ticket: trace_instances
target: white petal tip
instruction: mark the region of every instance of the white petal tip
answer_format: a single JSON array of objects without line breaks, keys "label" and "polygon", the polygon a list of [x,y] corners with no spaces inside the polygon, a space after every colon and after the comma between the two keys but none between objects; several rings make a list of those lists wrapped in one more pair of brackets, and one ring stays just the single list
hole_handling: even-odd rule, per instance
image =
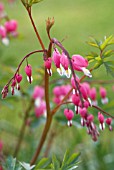
[{"label": "white petal tip", "polygon": [[2,41],[3,44],[7,46],[9,45],[9,39],[7,38],[3,38]]}]

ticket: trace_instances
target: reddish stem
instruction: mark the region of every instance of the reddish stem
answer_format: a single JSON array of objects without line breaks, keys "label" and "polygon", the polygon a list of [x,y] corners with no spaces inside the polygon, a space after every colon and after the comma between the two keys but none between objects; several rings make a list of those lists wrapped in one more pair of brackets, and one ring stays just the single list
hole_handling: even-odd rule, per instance
[{"label": "reddish stem", "polygon": [[91,106],[103,113],[107,116],[108,116],[114,119],[114,116],[110,115],[110,114],[103,110],[99,107],[94,105]]},{"label": "reddish stem", "polygon": [[31,13],[31,7],[29,8],[27,8],[28,13],[33,27],[36,34],[38,40],[43,50],[45,50],[45,48],[41,38],[36,27],[33,19]]},{"label": "reddish stem", "polygon": [[83,105],[83,100],[82,93],[80,91],[79,84],[76,79],[76,77],[72,64],[69,53],[68,52],[63,46],[57,39],[53,38],[52,41],[52,42],[62,49],[65,54],[67,57],[68,58],[71,69],[73,77],[74,77],[75,84],[77,89],[77,91],[75,88],[75,90],[76,94],[78,89],[79,94],[82,105],[83,107],[84,103]]},{"label": "reddish stem", "polygon": [[35,163],[38,157],[43,146],[45,141],[50,128],[52,121],[52,115],[49,115],[46,122],[43,132],[41,137],[40,142],[38,145],[38,148],[37,148],[35,153],[30,163],[30,165],[36,164]]},{"label": "reddish stem", "polygon": [[[30,165],[36,164],[35,163],[38,157],[43,146],[49,131],[52,121],[52,119],[53,115],[51,115],[50,106],[49,91],[49,76],[47,72],[47,70],[45,67],[45,87],[44,85],[45,89],[45,98],[46,104],[47,118],[46,122],[42,135],[40,139],[40,141],[37,148],[35,153],[30,163]],[[51,50],[52,46],[53,45],[49,44],[48,50],[44,57],[48,57],[47,58],[51,56]]]},{"label": "reddish stem", "polygon": [[36,50],[32,52],[31,52],[28,54],[23,58],[18,66],[18,67],[14,75],[9,81],[6,85],[7,86],[9,86],[10,82],[14,79],[20,68],[25,59],[26,59],[32,55],[33,54],[40,52],[46,52],[43,50]]}]

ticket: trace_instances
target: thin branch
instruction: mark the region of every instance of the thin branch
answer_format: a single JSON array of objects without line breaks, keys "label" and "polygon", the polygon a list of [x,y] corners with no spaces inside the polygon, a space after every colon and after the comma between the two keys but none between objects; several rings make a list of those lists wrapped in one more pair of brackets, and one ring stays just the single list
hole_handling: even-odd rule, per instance
[{"label": "thin branch", "polygon": [[6,85],[7,86],[9,86],[10,82],[14,79],[20,68],[25,59],[29,58],[31,55],[39,52],[46,52],[43,50],[37,50],[33,51],[28,54],[23,58],[19,64],[17,69],[14,75],[9,81]]},{"label": "thin branch", "polygon": [[[113,116],[105,111],[99,107],[95,105],[92,105],[92,107],[93,107],[99,111],[105,114],[105,115],[110,117],[114,119],[114,116]],[[73,105],[73,102],[69,101],[65,102],[64,102],[59,105],[62,105],[67,104],[71,104],[72,103]]]},{"label": "thin branch", "polygon": [[31,8],[29,8],[27,9],[29,16],[30,19],[35,32],[38,40],[43,50],[45,50],[45,47],[40,36],[36,27],[33,19],[31,13]]},{"label": "thin branch", "polygon": [[46,121],[46,123],[41,137],[40,142],[38,145],[38,148],[37,148],[35,153],[30,163],[30,165],[34,165],[40,153],[45,141],[50,128],[52,121],[52,115],[49,115]]},{"label": "thin branch", "polygon": [[[50,114],[50,100],[49,96],[50,98],[49,93],[49,77],[50,77],[48,73],[47,74],[47,70],[45,67],[45,86],[44,84],[45,90],[45,98],[46,104],[47,116],[48,119],[48,115]],[[51,55],[52,43],[50,43],[48,49],[47,54],[43,54],[45,55],[47,56],[43,56],[47,58],[51,57]]]},{"label": "thin branch", "polygon": [[[53,115],[51,114],[50,105],[49,90],[49,76],[47,72],[47,70],[45,67],[45,87],[44,85],[45,89],[45,98],[46,104],[47,118],[46,122],[42,135],[40,139],[40,141],[37,148],[35,153],[30,163],[30,165],[33,165],[36,161],[39,155],[44,144],[50,128],[51,127],[52,119]],[[48,50],[44,55],[44,57],[48,57],[47,58],[51,56],[51,51],[52,45],[50,42],[48,49]]]},{"label": "thin branch", "polygon": [[100,85],[105,84],[113,84],[114,82],[114,80],[89,80],[91,81],[86,81],[90,84],[102,84]]},{"label": "thin branch", "polygon": [[20,131],[19,137],[18,140],[14,153],[14,157],[16,157],[17,156],[20,149],[21,145],[25,132],[26,126],[26,122],[29,116],[29,114],[33,106],[33,102],[34,102],[32,98],[30,102],[30,103],[27,109],[26,109],[23,121]]},{"label": "thin branch", "polygon": [[46,149],[44,155],[44,157],[48,157],[49,151],[50,151],[52,147],[53,141],[56,135],[55,129],[51,128],[53,129],[51,130],[49,138],[47,144]]},{"label": "thin branch", "polygon": [[114,119],[114,116],[110,115],[110,114],[103,110],[99,107],[94,105],[91,106],[103,113],[107,116],[108,116]]},{"label": "thin branch", "polygon": [[44,85],[45,89],[45,98],[46,104],[47,116],[50,114],[50,106],[49,93],[49,76],[47,72],[47,69],[45,67],[45,87]]}]

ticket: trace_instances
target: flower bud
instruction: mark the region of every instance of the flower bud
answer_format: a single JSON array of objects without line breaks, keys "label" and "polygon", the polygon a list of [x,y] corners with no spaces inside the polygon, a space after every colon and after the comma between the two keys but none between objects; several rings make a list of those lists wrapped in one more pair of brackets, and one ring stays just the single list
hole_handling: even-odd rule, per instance
[{"label": "flower bud", "polygon": [[106,97],[107,93],[105,88],[101,87],[100,88],[100,95],[102,99],[101,100],[102,104],[104,104],[108,103],[108,98]]},{"label": "flower bud", "polygon": [[74,94],[72,96],[72,102],[77,106],[78,106],[80,101],[80,97],[78,95]]},{"label": "flower bud", "polygon": [[25,74],[26,72],[28,82],[31,84],[32,80],[33,82],[32,73],[32,69],[31,65],[27,65],[25,68]]},{"label": "flower bud", "polygon": [[108,118],[106,119],[106,123],[109,127],[109,130],[112,131],[113,129],[111,125],[112,121],[112,118]]},{"label": "flower bud", "polygon": [[80,108],[79,111],[81,117],[85,119],[86,119],[87,115],[87,108],[83,107],[84,108]]},{"label": "flower bud", "polygon": [[102,115],[99,111],[98,114],[98,119],[100,123],[100,124],[99,126],[101,130],[104,130],[105,126],[104,122],[104,118],[103,113]]},{"label": "flower bud", "polygon": [[80,55],[73,55],[72,58],[72,62],[74,70],[80,71],[84,72],[85,75],[89,77],[93,77],[92,76],[89,70],[85,68],[88,66],[88,60],[87,60]]},{"label": "flower bud", "polygon": [[64,114],[68,121],[68,126],[72,126],[72,120],[74,116],[74,112],[73,111],[69,109],[65,109],[64,112]]},{"label": "flower bud", "polygon": [[52,74],[51,66],[52,60],[50,57],[44,61],[44,64],[47,69],[48,74],[51,76]]},{"label": "flower bud", "polygon": [[22,81],[22,75],[20,74],[16,74],[16,78],[18,84],[19,83]]},{"label": "flower bud", "polygon": [[16,20],[9,20],[11,21],[6,21],[5,23],[5,27],[8,33],[9,32],[15,32],[17,30],[18,24]]}]

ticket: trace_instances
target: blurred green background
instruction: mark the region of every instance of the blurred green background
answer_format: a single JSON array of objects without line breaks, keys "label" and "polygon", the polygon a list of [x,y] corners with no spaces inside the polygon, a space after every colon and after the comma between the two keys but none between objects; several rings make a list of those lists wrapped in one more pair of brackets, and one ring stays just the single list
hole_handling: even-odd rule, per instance
[{"label": "blurred green background", "polygon": [[[38,4],[39,5],[34,5],[32,10],[36,25],[38,29],[46,47],[48,47],[48,40],[45,27],[45,20],[49,17],[55,17],[55,24],[51,31],[52,37],[56,37],[60,41],[64,39],[63,44],[66,48],[69,51],[70,55],[75,54],[80,54],[84,56],[94,49],[86,44],[86,40],[88,42],[89,36],[93,36],[99,39],[103,39],[104,36],[114,35],[114,0],[94,0],[96,1],[88,0],[45,0]],[[82,162],[79,167],[79,170],[113,170],[114,160],[114,132],[110,133],[107,129],[100,135],[98,142],[94,143],[91,139],[86,133],[85,129],[75,127],[67,128],[66,126],[60,125],[55,121],[56,125],[52,125],[56,135],[53,137],[49,154],[56,153],[60,159],[68,146],[71,148],[72,152],[81,152],[81,158],[80,158]],[[0,65],[1,69],[0,78],[0,88],[2,89],[12,75],[20,60],[28,53],[32,51],[37,49],[41,49],[39,44],[37,40],[26,11],[20,1],[21,0],[17,0],[14,5],[10,5],[4,0],[5,6],[8,16],[12,19],[18,20],[19,29],[18,27],[19,39],[12,39],[9,46],[7,47],[0,43]],[[23,110],[22,105],[24,100],[28,106],[29,99],[30,97],[22,99],[20,96],[12,97],[9,96],[7,99],[0,101],[0,137],[4,142],[4,151],[6,155],[13,154],[13,150],[16,143],[17,138],[22,121]],[[37,144],[38,139],[43,126],[39,124],[38,128],[30,130],[28,127],[27,129],[23,144],[21,148],[21,152],[19,154],[18,159],[24,161],[29,161],[31,158]],[[33,65],[34,69],[34,73],[35,81],[31,87],[24,81],[22,84],[22,89],[30,95],[33,87],[37,81],[37,77],[39,64],[40,62],[42,66],[42,56],[37,54],[28,61]],[[103,106],[106,111],[110,111],[113,115],[114,102],[112,90],[112,84],[104,86],[108,89],[108,94],[111,104],[110,103],[106,106]],[[102,67],[98,71],[93,72],[94,79],[101,80],[101,76],[105,80],[114,79],[107,75],[107,74]],[[45,144],[41,155],[43,156],[46,146]],[[46,143],[48,143],[48,139]]]}]

